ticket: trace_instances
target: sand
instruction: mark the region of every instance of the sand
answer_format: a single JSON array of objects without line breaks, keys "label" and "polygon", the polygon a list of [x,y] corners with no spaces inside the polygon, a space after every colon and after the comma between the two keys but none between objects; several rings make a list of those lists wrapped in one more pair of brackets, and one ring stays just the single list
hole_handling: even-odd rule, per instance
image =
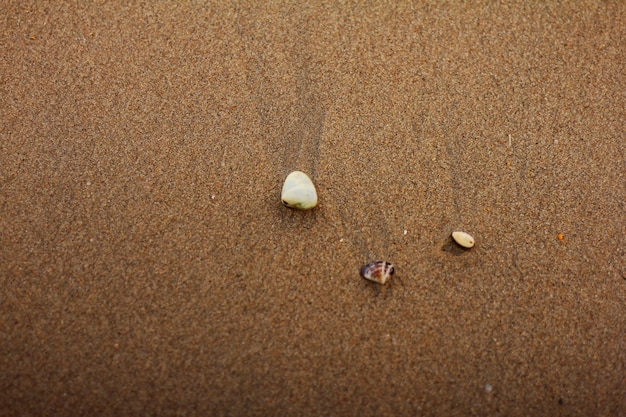
[{"label": "sand", "polygon": [[[366,416],[467,415],[516,416],[626,416],[626,397],[626,2],[407,2],[389,3],[317,2],[212,3],[82,4],[8,1],[1,7],[0,115],[0,416]],[[293,169],[307,172],[316,184],[320,204],[310,212],[294,211],[279,203],[283,180]],[[384,287],[359,277],[360,267],[377,259],[394,263],[396,274]],[[456,229],[472,234],[477,243],[470,251],[458,247],[449,236]]]}]

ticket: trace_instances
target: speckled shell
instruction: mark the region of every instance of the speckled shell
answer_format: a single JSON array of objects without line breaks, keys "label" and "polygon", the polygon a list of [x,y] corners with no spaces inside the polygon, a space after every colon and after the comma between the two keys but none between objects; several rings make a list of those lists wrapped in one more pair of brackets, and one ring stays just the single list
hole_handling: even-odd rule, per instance
[{"label": "speckled shell", "polygon": [[294,171],[287,176],[284,183],[281,194],[281,202],[288,207],[303,210],[313,209],[317,204],[318,199],[315,187],[312,181],[304,172],[298,171]]},{"label": "speckled shell", "polygon": [[452,233],[452,235],[453,239],[460,245],[466,248],[471,248],[473,247],[475,243],[474,238],[470,235],[464,232],[460,231],[456,231]]},{"label": "speckled shell", "polygon": [[384,261],[376,261],[364,266],[361,270],[361,275],[367,279],[381,284],[385,284],[391,277],[394,273],[394,267],[391,263]]}]

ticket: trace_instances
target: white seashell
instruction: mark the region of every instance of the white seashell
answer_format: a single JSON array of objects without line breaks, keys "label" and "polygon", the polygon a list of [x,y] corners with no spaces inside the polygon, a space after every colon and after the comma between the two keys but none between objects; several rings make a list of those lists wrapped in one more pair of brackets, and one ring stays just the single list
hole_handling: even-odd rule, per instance
[{"label": "white seashell", "polygon": [[303,210],[313,209],[317,204],[318,199],[315,187],[312,181],[304,172],[298,171],[294,171],[286,177],[282,190],[281,197],[282,203],[288,207]]},{"label": "white seashell", "polygon": [[368,280],[376,282],[381,284],[385,284],[391,277],[394,273],[394,267],[391,263],[384,261],[376,261],[364,266],[361,270],[361,275]]},{"label": "white seashell", "polygon": [[460,245],[466,248],[471,248],[473,247],[475,243],[474,238],[470,235],[464,232],[460,231],[456,231],[452,233],[452,235],[453,239]]}]

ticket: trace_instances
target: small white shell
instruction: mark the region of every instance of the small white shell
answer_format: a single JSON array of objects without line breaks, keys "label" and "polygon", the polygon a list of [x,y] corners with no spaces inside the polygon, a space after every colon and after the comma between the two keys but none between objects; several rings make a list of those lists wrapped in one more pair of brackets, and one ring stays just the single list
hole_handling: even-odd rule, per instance
[{"label": "small white shell", "polygon": [[303,210],[311,209],[317,205],[318,198],[315,187],[312,181],[304,172],[298,171],[294,171],[288,175],[282,188],[281,199],[283,204],[288,207]]},{"label": "small white shell", "polygon": [[474,246],[475,242],[473,237],[467,233],[460,231],[456,231],[452,233],[452,235],[453,239],[460,245],[466,248],[471,248]]},{"label": "small white shell", "polygon": [[391,263],[384,261],[376,261],[364,266],[361,270],[361,275],[368,280],[376,282],[381,284],[385,284],[391,277],[394,273],[394,267]]}]

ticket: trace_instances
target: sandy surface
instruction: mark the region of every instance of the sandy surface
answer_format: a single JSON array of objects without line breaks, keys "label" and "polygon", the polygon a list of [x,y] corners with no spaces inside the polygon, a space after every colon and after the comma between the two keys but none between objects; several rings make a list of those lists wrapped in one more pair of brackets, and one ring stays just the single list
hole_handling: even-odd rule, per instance
[{"label": "sandy surface", "polygon": [[[456,1],[392,5],[320,1],[294,7],[286,2],[174,5],[79,5],[14,1],[0,5],[0,288],[0,416],[118,416],[122,415],[277,416],[487,415],[626,416],[626,3],[620,1],[459,5]],[[318,188],[320,205],[307,213],[282,207],[279,195],[285,175],[296,169],[308,172]],[[383,287],[359,277],[359,267],[373,260],[393,261],[397,274]],[[466,252],[451,243],[452,230],[464,230],[476,237],[476,247]]]}]

